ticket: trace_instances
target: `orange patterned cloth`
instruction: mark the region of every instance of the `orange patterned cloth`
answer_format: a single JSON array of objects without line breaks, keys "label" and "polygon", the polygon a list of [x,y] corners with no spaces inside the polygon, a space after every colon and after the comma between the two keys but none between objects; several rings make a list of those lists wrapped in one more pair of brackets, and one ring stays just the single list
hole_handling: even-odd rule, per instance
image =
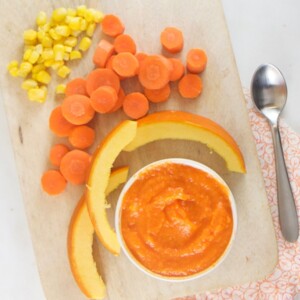
[{"label": "orange patterned cloth", "polygon": [[[241,286],[237,286],[221,289],[213,293],[209,292],[191,297],[186,298],[186,300],[223,300],[227,299],[240,300],[244,299],[249,300],[293,300],[296,294],[300,293],[300,237],[297,243],[289,243],[284,240],[280,231],[278,215],[274,158],[273,145],[271,133],[267,121],[258,113],[254,107],[249,91],[245,91],[245,95],[249,112],[250,121],[263,173],[270,208],[275,228],[278,245],[278,253],[279,261],[273,273],[263,280],[255,282],[248,283]],[[280,125],[280,129],[285,157],[289,175],[293,191],[296,201],[297,211],[300,219],[300,136],[291,129],[282,121]]]}]

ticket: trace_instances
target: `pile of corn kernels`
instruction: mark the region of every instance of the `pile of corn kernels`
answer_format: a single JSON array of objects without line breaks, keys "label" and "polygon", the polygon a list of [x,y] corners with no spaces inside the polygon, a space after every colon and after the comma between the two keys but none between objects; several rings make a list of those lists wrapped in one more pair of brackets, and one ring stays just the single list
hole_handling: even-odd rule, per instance
[{"label": "pile of corn kernels", "polygon": [[[75,9],[62,7],[55,9],[48,20],[46,13],[41,10],[36,19],[37,30],[31,29],[24,31],[23,35],[24,43],[24,49],[23,58],[20,63],[16,60],[11,61],[8,66],[9,73],[14,77],[20,77],[24,78],[22,88],[27,91],[29,100],[43,103],[47,97],[47,87],[51,80],[51,69],[54,70],[59,77],[65,78],[70,74],[71,70],[66,64],[69,60],[81,59],[83,52],[87,51],[91,44],[91,38],[93,35],[97,24],[101,22],[104,16],[103,13],[92,8],[87,8],[84,4]],[[61,84],[56,87],[56,93],[64,93],[65,86]]]}]

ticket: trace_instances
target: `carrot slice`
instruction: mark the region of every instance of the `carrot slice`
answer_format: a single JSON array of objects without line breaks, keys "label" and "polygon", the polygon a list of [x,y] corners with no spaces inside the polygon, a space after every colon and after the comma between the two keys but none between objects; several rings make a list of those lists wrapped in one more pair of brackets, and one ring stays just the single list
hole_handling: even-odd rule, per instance
[{"label": "carrot slice", "polygon": [[146,97],[142,93],[136,92],[126,95],[123,104],[123,109],[126,115],[131,118],[134,119],[138,119],[146,115],[149,110],[149,102]]},{"label": "carrot slice", "polygon": [[179,92],[182,97],[192,99],[197,97],[201,94],[202,90],[202,81],[200,77],[194,74],[186,74],[186,75],[182,77],[182,78],[179,82],[178,86]]},{"label": "carrot slice", "polygon": [[65,92],[66,96],[68,96],[76,94],[83,95],[87,95],[86,86],[86,80],[83,78],[75,78],[67,83]]},{"label": "carrot slice", "polygon": [[102,31],[107,35],[113,37],[115,37],[123,33],[125,29],[124,25],[118,17],[110,14],[111,15],[105,15],[105,16],[102,21],[101,26],[102,24]]},{"label": "carrot slice", "polygon": [[162,32],[160,38],[161,43],[164,49],[172,53],[177,53],[181,51],[184,43],[183,36],[182,32],[178,29],[174,27],[166,27]]},{"label": "carrot slice", "polygon": [[111,111],[108,111],[111,113],[116,111],[122,107],[123,105],[123,104],[125,97],[125,93],[123,89],[121,87],[118,94],[118,99],[114,107],[113,107]]},{"label": "carrot slice", "polygon": [[98,45],[94,53],[93,60],[94,64],[101,68],[105,67],[106,64],[108,60],[114,52],[114,45],[113,45],[109,42],[103,39],[98,43]]},{"label": "carrot slice", "polygon": [[167,85],[160,89],[156,90],[150,90],[145,88],[144,91],[145,95],[148,99],[150,101],[156,103],[163,102],[167,101],[169,97],[171,92],[170,86],[168,83]]},{"label": "carrot slice", "polygon": [[79,149],[85,149],[89,147],[94,143],[95,137],[95,130],[89,126],[83,125],[82,126],[78,126],[73,129],[69,137],[69,141],[72,146]]},{"label": "carrot slice", "polygon": [[135,76],[137,73],[139,65],[139,63],[137,59],[132,53],[127,52],[123,52],[116,55],[113,60],[112,63],[113,70],[119,75],[127,78]]},{"label": "carrot slice", "polygon": [[88,75],[87,80],[86,86],[88,94],[91,95],[93,91],[102,86],[109,86],[113,87],[116,91],[118,93],[120,86],[120,80],[119,78],[113,70],[107,69],[99,68],[94,70]]},{"label": "carrot slice", "polygon": [[76,150],[72,150],[65,155],[62,159],[60,166],[60,171],[63,175],[67,181],[71,182],[72,184],[79,185],[85,183],[87,176],[91,159],[90,155],[84,151],[75,149]]},{"label": "carrot slice", "polygon": [[49,159],[53,166],[59,166],[62,158],[65,154],[69,152],[70,150],[66,145],[60,144],[55,144],[50,150]]},{"label": "carrot slice", "polygon": [[206,68],[207,60],[207,56],[204,50],[196,48],[190,50],[189,51],[187,55],[187,68],[189,72],[194,73],[198,73],[202,72]]},{"label": "carrot slice", "polygon": [[62,104],[62,113],[65,119],[72,124],[77,125],[82,125],[87,123],[93,119],[95,112],[90,103],[90,99],[88,97],[81,95],[72,95],[65,98]]},{"label": "carrot slice", "polygon": [[106,113],[113,109],[118,100],[118,96],[115,90],[115,89],[110,86],[101,86],[92,93],[90,98],[91,104],[95,111],[99,112],[100,113]]},{"label": "carrot slice", "polygon": [[113,60],[116,55],[114,54],[111,56],[110,56],[106,63],[105,68],[107,68],[113,70],[112,63]]},{"label": "carrot slice", "polygon": [[50,195],[56,195],[61,193],[65,190],[67,182],[66,180],[60,172],[56,170],[48,170],[42,175],[41,182],[42,187],[44,191]]},{"label": "carrot slice", "polygon": [[59,137],[67,137],[71,132],[74,127],[75,126],[65,119],[62,113],[62,109],[61,106],[57,106],[51,113],[49,119],[49,127],[51,131]]},{"label": "carrot slice", "polygon": [[180,79],[183,76],[184,72],[184,66],[182,62],[178,59],[174,58],[170,58],[169,60],[172,64],[172,69],[170,77],[170,81],[176,81]]},{"label": "carrot slice", "polygon": [[118,53],[125,52],[129,52],[133,54],[137,53],[136,52],[136,45],[133,39],[129,35],[125,34],[120,34],[122,35],[117,36],[114,41],[114,47],[116,52]]},{"label": "carrot slice", "polygon": [[170,78],[170,68],[168,63],[166,63],[167,59],[163,59],[163,58],[157,55],[148,55],[140,64],[138,77],[140,82],[144,88],[151,89],[159,89],[165,86],[169,82]]},{"label": "carrot slice", "polygon": [[141,52],[137,53],[135,55],[139,62],[140,63],[147,57],[149,56],[145,53]]}]

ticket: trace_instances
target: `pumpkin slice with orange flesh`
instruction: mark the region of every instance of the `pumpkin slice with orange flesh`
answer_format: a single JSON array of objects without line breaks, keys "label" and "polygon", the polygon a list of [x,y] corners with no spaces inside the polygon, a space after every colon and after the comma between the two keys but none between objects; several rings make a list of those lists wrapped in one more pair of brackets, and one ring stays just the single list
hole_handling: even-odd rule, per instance
[{"label": "pumpkin slice with orange flesh", "polygon": [[[77,284],[86,297],[93,299],[102,299],[105,297],[106,291],[105,285],[101,277],[98,273],[95,261],[94,262],[92,246],[93,244],[94,228],[91,222],[86,205],[85,196],[83,196],[74,211],[69,228],[68,237],[68,254],[71,270]],[[120,185],[126,181],[128,174],[128,167],[124,167],[117,169],[111,173],[106,191],[106,195],[108,195]]]},{"label": "pumpkin slice with orange flesh", "polygon": [[120,254],[120,246],[115,232],[111,227],[108,221],[106,211],[106,203],[105,192],[109,179],[111,168],[116,158],[125,147],[128,144],[133,140],[136,134],[137,122],[127,120],[122,122],[109,133],[101,143],[93,156],[90,172],[87,183],[86,200],[90,218],[99,239],[106,248],[115,255]]},{"label": "pumpkin slice with orange flesh", "polygon": [[135,138],[130,144],[126,146],[125,151],[132,151],[144,145],[153,141],[165,139],[171,139],[188,140],[200,142],[206,145],[222,157],[225,161],[229,171],[244,173],[246,172],[245,164],[243,156],[236,142],[230,134],[222,127],[220,125],[209,119],[198,115],[180,111],[164,111],[151,114],[137,121],[138,122],[137,133]]}]

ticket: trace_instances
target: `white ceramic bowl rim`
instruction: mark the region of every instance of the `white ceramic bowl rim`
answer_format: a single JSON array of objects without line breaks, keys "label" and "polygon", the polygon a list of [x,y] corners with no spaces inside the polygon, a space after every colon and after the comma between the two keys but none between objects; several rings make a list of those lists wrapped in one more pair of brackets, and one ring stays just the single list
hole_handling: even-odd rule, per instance
[{"label": "white ceramic bowl rim", "polygon": [[[236,234],[237,228],[237,214],[235,201],[232,193],[225,181],[213,170],[205,165],[196,161],[188,159],[178,158],[168,158],[151,163],[138,170],[126,183],[123,188],[119,196],[116,208],[115,219],[115,225],[117,237],[123,251],[131,263],[140,270],[146,274],[152,277],[163,281],[174,282],[183,282],[193,280],[202,277],[206,275],[217,268],[225,259],[230,251]],[[130,251],[127,247],[122,235],[120,226],[121,214],[122,201],[126,193],[130,187],[139,176],[143,172],[149,168],[152,168],[158,165],[164,164],[166,163],[171,163],[180,164],[193,167],[201,170],[209,174],[227,189],[232,212],[233,220],[233,227],[232,231],[231,238],[225,250],[215,263],[206,269],[197,273],[191,275],[180,277],[171,277],[163,276],[159,274],[153,272],[145,267],[132,255]]]}]

